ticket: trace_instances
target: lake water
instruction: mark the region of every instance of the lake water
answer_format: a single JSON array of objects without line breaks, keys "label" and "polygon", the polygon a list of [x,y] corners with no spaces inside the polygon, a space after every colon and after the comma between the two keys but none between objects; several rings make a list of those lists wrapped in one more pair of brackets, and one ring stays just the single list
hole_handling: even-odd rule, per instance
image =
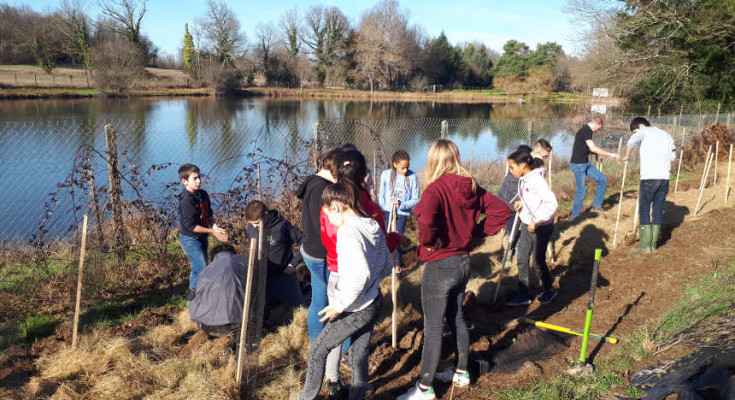
[{"label": "lake water", "polygon": [[[440,135],[440,120],[449,119],[448,137],[457,143],[465,160],[471,154],[475,161],[500,158],[519,143],[526,141],[526,119],[544,120],[536,125],[536,134],[552,139],[557,154],[562,155],[571,147],[570,128],[554,122],[558,119],[589,113],[590,106],[583,104],[476,104],[412,102],[300,101],[274,101],[255,99],[216,100],[211,98],[137,99],[57,99],[0,101],[0,181],[5,183],[3,206],[0,210],[0,240],[28,240],[37,230],[37,226],[45,213],[44,204],[56,187],[69,174],[82,147],[89,146],[101,152],[105,149],[104,124],[112,123],[118,131],[120,152],[127,151],[121,162],[147,165],[171,162],[173,167],[150,177],[146,197],[155,198],[169,195],[164,191],[165,184],[176,180],[176,164],[195,163],[212,179],[208,191],[224,191],[243,168],[248,154],[261,149],[267,156],[302,158],[307,150],[300,145],[299,138],[311,139],[315,122],[346,120],[374,121],[373,126],[379,130],[387,155],[402,147],[412,155],[412,169],[422,170],[428,145]],[[327,133],[336,142],[354,142],[371,161],[375,144],[371,136],[354,130],[346,131],[333,124]],[[69,210],[70,196],[62,196],[50,227],[51,234],[62,234],[75,219]],[[97,185],[105,185],[105,166],[96,163]]]}]

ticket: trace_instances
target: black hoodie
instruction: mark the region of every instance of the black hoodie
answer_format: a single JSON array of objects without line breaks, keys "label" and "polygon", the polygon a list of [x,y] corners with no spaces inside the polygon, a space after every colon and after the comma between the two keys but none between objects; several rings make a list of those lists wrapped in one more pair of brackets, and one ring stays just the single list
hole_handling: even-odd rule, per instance
[{"label": "black hoodie", "polygon": [[307,177],[299,188],[297,193],[297,197],[302,200],[302,222],[303,236],[302,246],[303,250],[308,256],[318,259],[325,259],[327,255],[327,251],[321,241],[320,219],[321,205],[321,198],[323,190],[332,183],[328,180],[318,175],[312,175]]},{"label": "black hoodie", "polygon": [[[283,271],[289,264],[296,266],[304,260],[299,252],[294,254],[292,246],[301,244],[302,236],[302,232],[287,221],[275,210],[269,210],[263,218],[264,234],[264,240],[268,242],[268,277],[273,277],[284,276]],[[258,238],[258,229],[248,223],[247,232],[248,237],[253,238]]]}]

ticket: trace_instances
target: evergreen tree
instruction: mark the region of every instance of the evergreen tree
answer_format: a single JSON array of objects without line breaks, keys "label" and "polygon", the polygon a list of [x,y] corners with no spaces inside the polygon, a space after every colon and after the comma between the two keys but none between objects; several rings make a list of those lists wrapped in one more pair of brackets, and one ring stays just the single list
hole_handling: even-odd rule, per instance
[{"label": "evergreen tree", "polygon": [[193,66],[193,61],[195,53],[195,48],[192,35],[189,33],[188,26],[188,22],[185,25],[185,33],[183,41],[182,58],[183,58],[185,70],[191,71]]}]

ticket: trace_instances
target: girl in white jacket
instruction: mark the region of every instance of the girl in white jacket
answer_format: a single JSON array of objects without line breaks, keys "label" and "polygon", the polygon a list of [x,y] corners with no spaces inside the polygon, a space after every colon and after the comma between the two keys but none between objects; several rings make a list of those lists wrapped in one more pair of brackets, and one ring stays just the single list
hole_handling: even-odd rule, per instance
[{"label": "girl in white jacket", "polygon": [[519,179],[518,190],[518,199],[513,207],[520,212],[519,216],[521,223],[517,254],[518,274],[518,295],[507,304],[511,306],[520,306],[530,304],[532,300],[529,294],[530,278],[530,259],[533,254],[533,265],[536,271],[540,275],[543,285],[543,292],[536,300],[543,304],[548,304],[556,297],[557,291],[552,288],[553,280],[546,261],[546,250],[551,236],[553,232],[554,214],[558,206],[556,196],[550,189],[546,180],[546,170],[542,159],[534,158],[526,150],[519,150],[508,156],[508,162],[511,173]]}]

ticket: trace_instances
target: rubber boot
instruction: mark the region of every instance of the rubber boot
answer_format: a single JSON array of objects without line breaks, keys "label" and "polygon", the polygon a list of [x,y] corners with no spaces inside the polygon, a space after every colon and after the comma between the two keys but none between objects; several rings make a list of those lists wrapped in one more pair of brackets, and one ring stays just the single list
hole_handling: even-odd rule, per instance
[{"label": "rubber boot", "polygon": [[660,236],[661,230],[661,225],[651,225],[651,243],[650,247],[652,252],[655,252],[657,248],[657,244]]},{"label": "rubber boot", "polygon": [[652,253],[651,241],[652,235],[652,230],[651,225],[645,225],[641,224],[640,227],[640,246],[639,253]]}]

